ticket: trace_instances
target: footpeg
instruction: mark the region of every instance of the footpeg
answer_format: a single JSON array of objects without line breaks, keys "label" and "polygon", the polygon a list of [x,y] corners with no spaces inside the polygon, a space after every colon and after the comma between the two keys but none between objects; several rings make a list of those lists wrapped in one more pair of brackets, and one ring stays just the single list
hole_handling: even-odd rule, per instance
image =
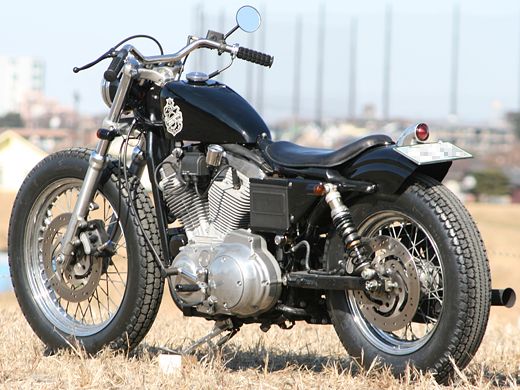
[{"label": "footpeg", "polygon": [[179,284],[175,285],[175,291],[178,292],[196,292],[201,290],[199,289],[201,289],[199,285],[191,284]]}]

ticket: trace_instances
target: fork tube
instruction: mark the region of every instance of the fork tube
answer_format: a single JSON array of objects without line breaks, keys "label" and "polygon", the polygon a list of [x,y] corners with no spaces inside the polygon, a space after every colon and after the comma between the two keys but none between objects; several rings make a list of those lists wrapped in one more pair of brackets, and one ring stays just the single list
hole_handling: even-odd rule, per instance
[{"label": "fork tube", "polygon": [[90,203],[96,191],[100,178],[100,174],[104,167],[105,157],[110,145],[110,140],[100,140],[97,145],[96,150],[92,152],[89,161],[89,167],[86,174],[76,203],[70,219],[69,224],[62,241],[62,245],[61,256],[57,257],[60,264],[68,262],[72,256],[76,242],[75,237],[78,229],[86,224],[86,217]]},{"label": "fork tube", "polygon": [[[95,195],[101,174],[104,168],[105,160],[111,141],[106,139],[100,139],[95,150],[91,154],[89,161],[89,167],[86,174],[66,231],[62,240],[61,250],[57,260],[60,266],[67,266],[72,257],[75,246],[79,244],[79,239],[76,237],[78,230],[86,225],[86,220],[90,203]],[[120,118],[121,112],[132,78],[133,69],[131,64],[126,64],[123,69],[121,80],[110,111],[107,117],[103,122],[103,127],[113,130],[117,128],[117,123]]]}]

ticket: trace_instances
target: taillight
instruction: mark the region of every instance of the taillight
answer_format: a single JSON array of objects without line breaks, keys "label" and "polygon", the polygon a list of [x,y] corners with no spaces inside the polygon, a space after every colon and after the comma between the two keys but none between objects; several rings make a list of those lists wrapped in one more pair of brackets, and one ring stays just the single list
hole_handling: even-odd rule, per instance
[{"label": "taillight", "polygon": [[417,139],[422,142],[426,141],[429,137],[429,129],[428,125],[424,123],[421,123],[416,126],[415,134]]}]

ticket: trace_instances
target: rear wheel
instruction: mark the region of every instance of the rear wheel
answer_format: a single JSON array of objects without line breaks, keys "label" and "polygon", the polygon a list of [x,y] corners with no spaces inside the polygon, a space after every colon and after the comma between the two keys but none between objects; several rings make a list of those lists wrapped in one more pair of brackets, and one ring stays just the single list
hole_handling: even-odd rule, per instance
[{"label": "rear wheel", "polygon": [[[95,352],[107,345],[120,349],[133,349],[149,330],[158,311],[164,285],[157,266],[144,239],[146,233],[158,248],[158,235],[153,209],[137,178],[129,178],[136,214],[132,211],[124,180],[117,173],[117,163],[108,163],[89,208],[88,223],[82,239],[98,245],[106,240],[115,228],[114,243],[110,251],[102,253],[85,250],[85,244],[77,245],[70,265],[64,269],[59,266],[57,259],[63,235],[66,229],[88,166],[89,151],[76,149],[56,153],[43,160],[29,175],[20,189],[12,212],[9,235],[9,262],[14,288],[23,313],[37,335],[53,350],[69,346],[77,341],[89,352]],[[140,231],[139,220],[147,232]]]},{"label": "rear wheel", "polygon": [[[376,358],[382,363],[390,365],[395,374],[402,373],[408,363],[423,371],[432,371],[438,381],[444,383],[455,373],[450,357],[460,369],[465,367],[477,351],[485,331],[489,314],[490,300],[490,274],[484,246],[474,222],[459,200],[441,184],[430,178],[419,177],[400,195],[375,194],[361,199],[351,206],[351,211],[362,236],[368,239],[374,265],[391,276],[393,285],[371,292],[329,292],[328,305],[332,321],[344,346],[353,357],[360,359],[365,367],[369,367]],[[326,248],[326,256],[331,268],[343,257],[344,246],[336,233],[329,238]]]}]

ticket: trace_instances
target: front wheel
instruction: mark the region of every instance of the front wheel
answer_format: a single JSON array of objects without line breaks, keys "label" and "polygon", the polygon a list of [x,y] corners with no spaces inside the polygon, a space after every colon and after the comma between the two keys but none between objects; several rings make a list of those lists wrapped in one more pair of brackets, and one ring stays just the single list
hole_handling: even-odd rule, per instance
[{"label": "front wheel", "polygon": [[[108,162],[89,208],[88,225],[81,238],[99,246],[111,237],[113,241],[109,252],[85,250],[85,244],[76,245],[71,263],[63,269],[58,265],[57,258],[63,237],[88,167],[90,151],[83,149],[74,149],[56,153],[46,158],[33,169],[24,182],[17,196],[11,216],[8,241],[9,265],[15,292],[23,313],[35,332],[50,350],[65,348],[78,342],[91,354],[106,346],[126,350],[134,348],[149,330],[158,311],[164,286],[158,267],[144,238],[145,233],[158,248],[159,242],[153,207],[136,177],[129,177],[130,195],[126,190],[127,186],[115,162]],[[132,200],[135,208],[129,207]]]},{"label": "front wheel", "polygon": [[[453,362],[461,369],[467,365],[478,349],[485,331],[489,315],[491,281],[485,249],[475,224],[468,212],[456,197],[439,183],[431,178],[420,176],[402,194],[392,195],[376,194],[362,198],[351,205],[351,212],[361,234],[371,245],[372,262],[381,272],[393,275],[391,283],[371,292],[329,292],[328,297],[329,314],[338,336],[349,353],[366,367],[370,367],[374,360],[390,365],[395,374],[403,373],[408,363],[421,371],[431,371],[440,383],[446,383],[454,374]],[[329,237],[326,248],[326,258],[331,268],[343,257],[344,246],[336,233]]]}]

